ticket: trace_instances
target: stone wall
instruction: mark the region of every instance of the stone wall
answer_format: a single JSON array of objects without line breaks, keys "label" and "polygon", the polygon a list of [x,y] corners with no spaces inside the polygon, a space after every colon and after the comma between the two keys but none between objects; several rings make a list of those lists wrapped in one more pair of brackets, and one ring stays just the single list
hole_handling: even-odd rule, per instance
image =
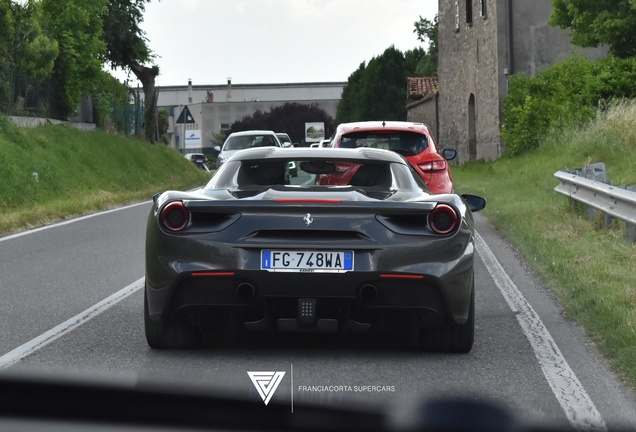
[{"label": "stone wall", "polygon": [[[515,73],[523,73],[531,76],[557,62],[566,58],[574,51],[578,51],[592,59],[602,58],[607,52],[606,48],[592,49],[574,48],[570,43],[567,31],[549,26],[548,22],[552,9],[552,0],[439,0],[439,64],[438,69],[439,85],[439,140],[446,146],[458,149],[458,159],[460,163],[475,159],[496,159],[505,151],[500,136],[501,111],[502,103],[508,92],[508,77]],[[466,19],[471,15],[466,11],[472,6],[472,20]],[[485,10],[485,16],[480,15]]]},{"label": "stone wall", "polygon": [[8,118],[15,124],[22,127],[36,127],[45,124],[50,124],[67,125],[81,130],[88,131],[94,130],[96,128],[95,124],[90,123],[68,122],[46,118],[28,117],[9,116]]}]

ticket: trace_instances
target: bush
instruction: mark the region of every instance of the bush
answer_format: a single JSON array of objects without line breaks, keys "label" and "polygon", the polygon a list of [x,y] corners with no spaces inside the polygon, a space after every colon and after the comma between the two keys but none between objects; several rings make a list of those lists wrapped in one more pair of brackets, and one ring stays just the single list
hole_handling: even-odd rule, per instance
[{"label": "bush", "polygon": [[533,78],[518,74],[510,77],[509,92],[503,104],[501,135],[509,155],[517,155],[537,148],[551,129],[558,129],[568,125],[574,125],[586,122],[591,118],[599,107],[604,107],[616,100],[636,97],[636,89],[633,85],[636,79],[636,59],[620,59],[611,57],[592,63],[581,56],[576,55],[543,71]]}]

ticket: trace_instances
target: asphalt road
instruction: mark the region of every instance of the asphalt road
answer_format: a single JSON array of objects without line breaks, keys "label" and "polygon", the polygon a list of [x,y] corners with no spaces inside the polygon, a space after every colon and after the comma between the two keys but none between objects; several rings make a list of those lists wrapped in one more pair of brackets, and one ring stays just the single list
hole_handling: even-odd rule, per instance
[{"label": "asphalt road", "polygon": [[143,334],[142,289],[145,224],[150,205],[146,203],[19,235],[0,239],[0,367],[2,373],[25,372],[51,375],[100,377],[132,384],[156,381],[177,383],[260,399],[246,372],[251,371],[282,371],[286,372],[273,398],[295,404],[306,402],[341,405],[360,404],[399,409],[403,404],[440,395],[476,397],[505,404],[525,423],[562,427],[575,426],[598,429],[636,429],[636,396],[619,382],[585,334],[565,317],[555,299],[484,219],[477,214],[476,313],[476,336],[474,349],[466,355],[422,354],[405,340],[385,340],[358,338],[328,339],[303,338],[228,341],[220,345],[189,351],[158,351],[148,348]]}]

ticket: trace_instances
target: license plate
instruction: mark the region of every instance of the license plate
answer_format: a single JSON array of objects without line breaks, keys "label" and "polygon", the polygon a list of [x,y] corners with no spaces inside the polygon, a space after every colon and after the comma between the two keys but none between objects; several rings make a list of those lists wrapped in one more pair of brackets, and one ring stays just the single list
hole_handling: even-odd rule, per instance
[{"label": "license plate", "polygon": [[261,269],[269,271],[290,272],[331,272],[336,273],[345,272],[353,270],[354,255],[353,251],[299,251],[277,250],[262,250],[261,255]]}]

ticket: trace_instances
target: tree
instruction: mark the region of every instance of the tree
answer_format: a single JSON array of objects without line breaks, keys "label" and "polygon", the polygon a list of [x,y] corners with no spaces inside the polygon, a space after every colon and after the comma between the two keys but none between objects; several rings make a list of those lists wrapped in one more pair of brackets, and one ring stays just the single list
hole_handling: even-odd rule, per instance
[{"label": "tree", "polygon": [[6,112],[11,104],[11,91],[10,82],[11,66],[8,57],[10,46],[9,42],[13,36],[13,16],[11,8],[12,4],[11,0],[0,0],[0,112]]},{"label": "tree", "polygon": [[385,50],[383,54],[370,60],[368,65],[362,64],[349,78],[348,82],[344,89],[337,110],[336,123],[370,120],[406,120],[406,77],[415,71],[407,69],[408,63],[403,53],[392,46]]},{"label": "tree", "polygon": [[102,22],[100,18],[103,14],[107,6],[107,0],[41,0],[44,32],[47,36],[56,40],[59,50],[51,77],[54,96],[51,100],[52,110],[58,118],[66,119],[74,113],[82,96],[90,92],[101,79],[103,53],[105,52],[105,45],[102,39]]},{"label": "tree", "polygon": [[356,119],[362,118],[363,116],[361,105],[359,97],[366,68],[365,62],[363,62],[356,71],[355,71],[349,76],[347,84],[344,88],[336,111],[336,123],[338,124]]},{"label": "tree", "polygon": [[379,119],[386,120],[406,120],[406,89],[407,75],[404,56],[402,52],[392,46],[385,50],[382,55],[372,59],[367,66],[360,96],[363,109],[363,120],[369,120]]},{"label": "tree", "polygon": [[144,131],[147,140],[154,143],[157,139],[157,117],[156,106],[157,98],[155,84],[155,80],[159,73],[159,67],[151,64],[155,57],[148,46],[146,36],[140,25],[143,21],[143,14],[145,10],[145,4],[151,0],[109,0],[106,12],[103,15],[103,37],[106,44],[105,58],[113,68],[121,68],[129,70],[137,77],[142,84],[144,95]]},{"label": "tree", "polygon": [[430,20],[420,17],[418,21],[414,23],[415,27],[414,33],[416,33],[419,41],[428,45],[428,47],[421,59],[416,69],[416,76],[437,76],[438,54],[438,43],[439,25],[438,16],[436,15],[433,20]]},{"label": "tree", "polygon": [[7,111],[12,108],[13,101],[17,100],[17,96],[26,97],[26,93],[32,83],[25,79],[19,85],[15,85],[18,77],[28,77],[35,81],[42,80],[50,75],[53,69],[55,60],[59,52],[57,42],[43,34],[40,22],[42,18],[40,4],[35,2],[20,3],[9,0],[0,0],[0,111]]},{"label": "tree", "polygon": [[41,24],[43,19],[41,3],[33,2],[28,2],[24,4],[13,3],[13,22],[14,26],[9,54],[9,58],[17,73],[21,73],[37,79],[42,79],[47,77],[52,73],[56,59],[59,53],[59,49],[57,41],[43,34]]},{"label": "tree", "polygon": [[272,130],[276,132],[284,132],[288,134],[294,143],[298,143],[304,140],[305,136],[305,123],[323,122],[325,126],[325,134],[328,135],[335,131],[333,118],[324,110],[319,107],[316,103],[310,105],[290,102],[283,105],[272,108],[269,112],[257,111],[253,114],[233,123],[230,128],[229,133],[247,130],[257,130],[259,129]]},{"label": "tree", "polygon": [[636,56],[636,1],[632,0],[553,0],[553,12],[549,23],[564,29],[569,29],[572,43],[582,47],[596,47],[603,44],[607,44],[611,53],[620,58]]},{"label": "tree", "polygon": [[383,54],[370,60],[368,64],[363,62],[349,77],[337,108],[336,117],[336,123],[370,120],[406,120],[407,76],[436,76],[438,60],[438,19],[436,15],[432,21],[421,17],[415,24],[414,32],[420,42],[427,44],[427,49],[418,48],[402,53],[393,46],[386,49]]}]

